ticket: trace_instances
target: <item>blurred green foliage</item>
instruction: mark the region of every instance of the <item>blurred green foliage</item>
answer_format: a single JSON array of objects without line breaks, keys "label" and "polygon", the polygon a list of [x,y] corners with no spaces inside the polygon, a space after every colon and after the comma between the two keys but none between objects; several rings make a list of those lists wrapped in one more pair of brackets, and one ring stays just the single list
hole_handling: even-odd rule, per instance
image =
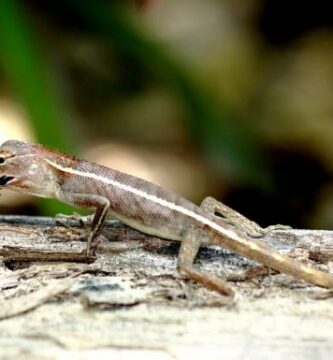
[{"label": "blurred green foliage", "polygon": [[60,100],[60,95],[55,86],[47,59],[40,49],[38,40],[30,23],[25,15],[25,10],[21,3],[15,0],[1,0],[0,5],[0,49],[1,55],[0,59],[5,71],[5,75],[13,92],[24,107],[29,119],[32,124],[38,140],[53,147],[59,148],[70,151],[73,150],[73,144],[69,136],[69,128],[66,124],[66,118],[64,105]]},{"label": "blurred green foliage", "polygon": [[[73,6],[73,10],[89,30],[93,34],[104,40],[110,46],[115,46],[138,62],[151,74],[164,83],[188,111],[188,126],[200,148],[214,164],[215,168],[223,170],[223,174],[247,183],[255,184],[265,190],[272,186],[269,169],[264,155],[257,138],[250,128],[240,128],[239,124],[225,104],[220,104],[214,96],[195,76],[195,71],[188,63],[184,63],[179,59],[164,45],[155,41],[130,14],[127,7],[116,2],[112,4],[101,0],[97,0],[93,2],[72,0],[68,2]],[[231,171],[226,175],[226,170]],[[245,122],[241,122],[243,127]]]},{"label": "blurred green foliage", "polygon": [[[216,169],[229,173],[230,177],[242,182],[249,182],[263,189],[271,185],[270,174],[265,157],[258,140],[249,128],[244,128],[244,121],[238,122],[226,105],[219,103],[213,94],[196,78],[194,69],[188,64],[179,59],[164,45],[155,41],[130,13],[125,2],[87,1],[72,0],[61,3],[64,13],[74,14],[83,23],[86,32],[97,37],[109,47],[115,47],[130,57],[159,81],[166,85],[171,93],[181,102],[188,114],[188,126],[198,146],[207,158],[213,162]],[[6,78],[14,94],[23,105],[26,111],[37,136],[38,141],[63,150],[73,151],[74,145],[71,129],[70,116],[54,80],[54,76],[47,58],[47,49],[43,52],[29,17],[26,16],[24,4],[14,0],[0,0],[0,42],[1,60]],[[55,212],[55,204],[48,211]],[[57,212],[65,209],[57,207]]]},{"label": "blurred green foliage", "polygon": [[[3,66],[6,78],[12,91],[23,106],[39,142],[61,150],[73,151],[74,146],[73,141],[70,141],[70,127],[66,122],[66,118],[64,105],[60,100],[60,94],[55,87],[55,83],[52,78],[49,65],[46,58],[39,48],[38,39],[35,35],[32,27],[25,15],[25,10],[21,3],[14,0],[0,0],[0,61]],[[43,213],[52,214],[60,212],[67,212],[70,208],[54,200],[46,201],[40,201]]]}]

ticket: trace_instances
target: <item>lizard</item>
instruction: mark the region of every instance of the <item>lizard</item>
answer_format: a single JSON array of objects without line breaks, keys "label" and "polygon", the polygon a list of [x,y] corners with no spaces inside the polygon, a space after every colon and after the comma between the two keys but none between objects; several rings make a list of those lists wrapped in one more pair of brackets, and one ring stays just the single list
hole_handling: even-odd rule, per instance
[{"label": "lizard", "polygon": [[177,268],[180,274],[224,295],[233,297],[234,292],[227,282],[217,277],[203,273],[192,264],[201,245],[218,245],[257,262],[264,266],[306,282],[326,288],[333,289],[333,276],[312,266],[299,263],[256,239],[275,227],[263,228],[211,197],[204,199],[200,207],[177,194],[153,183],[119,171],[77,158],[71,155],[57,151],[45,146],[16,140],[9,140],[0,145],[0,187],[41,197],[55,198],[74,207],[95,209],[87,241],[86,253],[87,257],[95,250],[98,236],[108,214],[137,230],[146,234],[170,240],[180,241]]}]

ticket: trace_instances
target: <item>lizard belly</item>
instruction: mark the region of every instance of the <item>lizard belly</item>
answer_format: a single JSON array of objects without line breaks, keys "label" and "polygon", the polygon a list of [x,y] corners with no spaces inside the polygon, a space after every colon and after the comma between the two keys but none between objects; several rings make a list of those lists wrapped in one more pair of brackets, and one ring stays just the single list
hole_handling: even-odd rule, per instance
[{"label": "lizard belly", "polygon": [[119,220],[130,227],[143,233],[150,235],[159,237],[170,240],[181,241],[183,237],[179,234],[172,233],[166,229],[162,227],[147,225],[139,221],[114,212],[109,210],[109,214],[116,219]]}]

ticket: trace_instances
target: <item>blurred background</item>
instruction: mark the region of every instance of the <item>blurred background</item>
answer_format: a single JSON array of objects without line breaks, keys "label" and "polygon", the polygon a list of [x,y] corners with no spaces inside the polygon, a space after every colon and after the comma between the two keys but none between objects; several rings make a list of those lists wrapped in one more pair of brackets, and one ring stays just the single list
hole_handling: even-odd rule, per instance
[{"label": "blurred background", "polygon": [[[284,0],[158,0],[86,1],[0,0],[0,143],[12,138],[41,143],[147,179],[171,189],[198,203],[207,195],[213,196],[263,225],[281,223],[310,228],[333,228],[333,31],[333,16],[327,1],[292,2]],[[72,211],[55,201],[41,200],[2,190],[0,213],[47,214]]]}]

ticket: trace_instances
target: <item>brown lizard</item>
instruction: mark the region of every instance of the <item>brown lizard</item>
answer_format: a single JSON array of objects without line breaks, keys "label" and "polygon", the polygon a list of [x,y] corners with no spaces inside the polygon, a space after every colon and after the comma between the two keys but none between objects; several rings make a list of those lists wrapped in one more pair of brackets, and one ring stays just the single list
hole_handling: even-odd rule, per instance
[{"label": "brown lizard", "polygon": [[[200,207],[172,192],[150,182],[94,163],[85,161],[40,145],[13,140],[9,140],[0,146],[0,187],[42,197],[54,198],[77,207],[96,209],[87,239],[87,257],[95,246],[96,239],[108,214],[120,220],[129,226],[147,234],[181,242],[178,259],[177,267],[181,274],[223,294],[232,295],[233,291],[223,280],[203,273],[193,267],[193,262],[201,244],[219,245],[266,266],[312,284],[327,288],[333,288],[333,276],[310,266],[301,264],[265,245],[254,238],[266,231],[237,213],[236,220],[231,219],[232,225],[228,221],[234,211],[212,198],[205,198]],[[221,213],[226,219],[215,215]]]}]

